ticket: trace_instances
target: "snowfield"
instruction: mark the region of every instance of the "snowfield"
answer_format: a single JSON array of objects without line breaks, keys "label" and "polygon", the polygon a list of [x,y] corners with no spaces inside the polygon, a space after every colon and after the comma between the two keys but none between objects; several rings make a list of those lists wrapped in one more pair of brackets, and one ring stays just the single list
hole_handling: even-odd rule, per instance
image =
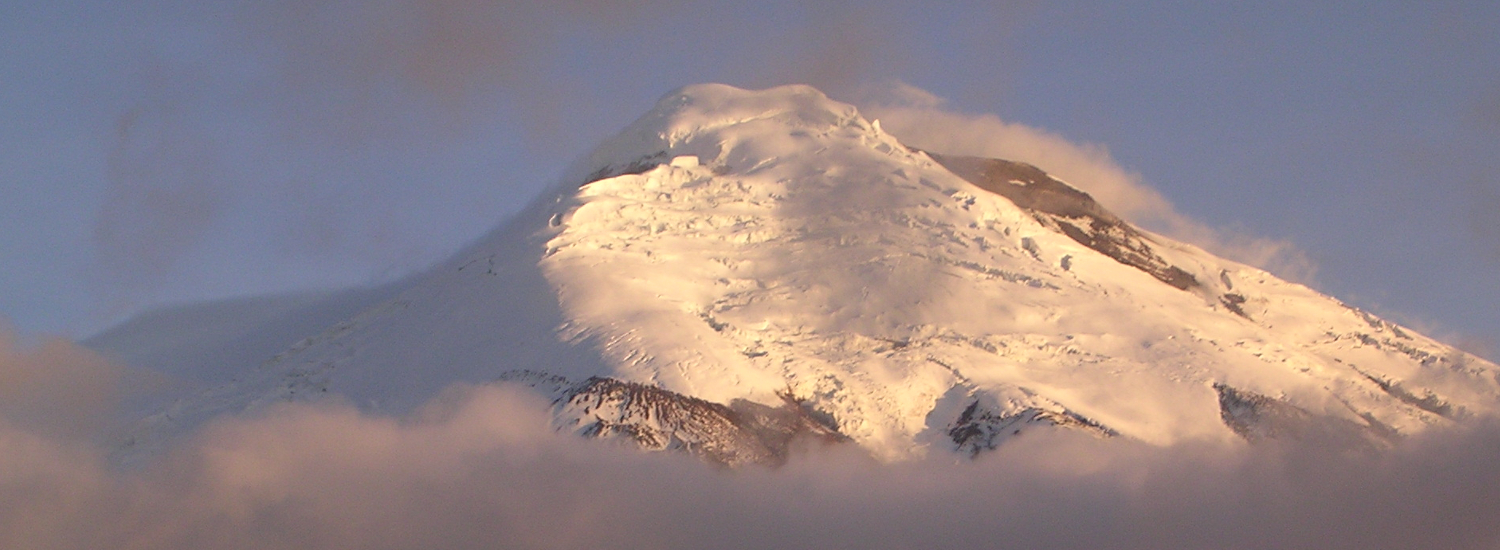
[{"label": "snowfield", "polygon": [[[559,186],[462,254],[385,293],[369,292],[369,307],[299,341],[232,379],[156,408],[121,446],[122,457],[142,455],[213,416],[283,402],[342,396],[366,411],[404,414],[452,383],[523,383],[553,400],[556,426],[591,436],[625,438],[648,448],[681,448],[729,463],[768,461],[797,433],[855,443],[883,460],[898,461],[938,453],[978,454],[1032,429],[1074,429],[1161,445],[1190,441],[1232,442],[1280,437],[1332,438],[1379,448],[1401,437],[1498,408],[1500,368],[1294,283],[1131,226],[1085,195],[1025,164],[932,154],[907,147],[853,109],[803,85],[751,91],[709,83],[680,89],[568,171]],[[180,347],[137,353],[145,363],[183,352]]]}]

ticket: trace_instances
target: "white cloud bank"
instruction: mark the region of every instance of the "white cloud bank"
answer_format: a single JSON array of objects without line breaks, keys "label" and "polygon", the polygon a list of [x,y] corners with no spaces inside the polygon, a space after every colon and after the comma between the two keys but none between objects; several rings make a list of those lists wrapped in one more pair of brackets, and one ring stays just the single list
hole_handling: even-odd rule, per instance
[{"label": "white cloud bank", "polygon": [[[551,432],[538,399],[508,387],[454,388],[411,418],[368,416],[345,404],[284,406],[253,417],[229,417],[212,424],[152,465],[121,473],[105,463],[103,449],[75,430],[56,430],[18,418],[13,408],[0,417],[0,548],[82,549],[685,548],[1494,548],[1500,537],[1500,422],[1414,437],[1383,456],[1349,455],[1311,445],[1241,448],[1186,445],[1167,448],[1065,435],[1031,435],[973,462],[945,456],[912,463],[880,464],[848,447],[811,448],[780,469],[721,470],[677,454],[649,454]],[[62,384],[86,369],[114,369],[94,355],[59,340],[36,349],[7,344],[0,352],[0,391]],[[109,384],[32,406],[31,412],[105,411]]]}]

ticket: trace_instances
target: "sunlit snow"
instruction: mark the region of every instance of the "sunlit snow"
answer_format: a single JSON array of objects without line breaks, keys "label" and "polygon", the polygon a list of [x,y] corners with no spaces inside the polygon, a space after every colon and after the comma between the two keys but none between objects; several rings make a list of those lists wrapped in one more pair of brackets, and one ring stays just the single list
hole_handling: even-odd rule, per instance
[{"label": "sunlit snow", "polygon": [[773,406],[787,393],[835,421],[839,432],[882,459],[897,460],[955,449],[950,432],[967,410],[1002,418],[1027,411],[1077,419],[1106,433],[1162,445],[1188,440],[1239,441],[1225,415],[1238,395],[1260,396],[1309,414],[1384,434],[1411,434],[1468,414],[1495,410],[1500,389],[1496,366],[1266,273],[1148,233],[1158,256],[1193,276],[1199,284],[1184,291],[1084,245],[1004,197],[979,188],[866,121],[855,109],[802,85],[751,92],[722,85],[696,85],[679,90],[571,169],[556,188],[494,233],[351,318],[305,339],[230,384],[204,390],[145,421],[130,445],[141,449],[214,415],[280,401],[342,395],[366,410],[404,413],[452,382],[487,383],[522,369],[576,380],[596,376],[636,382],[720,404],[740,398]]}]

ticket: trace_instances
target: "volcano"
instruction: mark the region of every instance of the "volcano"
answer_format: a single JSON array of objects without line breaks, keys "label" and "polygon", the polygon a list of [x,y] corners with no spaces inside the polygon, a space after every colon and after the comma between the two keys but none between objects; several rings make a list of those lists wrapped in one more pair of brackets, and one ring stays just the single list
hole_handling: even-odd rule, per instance
[{"label": "volcano", "polygon": [[[1164,445],[1182,442],[1320,438],[1355,447],[1386,447],[1401,437],[1494,411],[1500,403],[1500,367],[1319,293],[1133,225],[1073,186],[1023,162],[947,155],[908,147],[853,108],[804,85],[752,91],[708,83],[680,89],[582,160],[529,207],[447,261],[394,286],[270,307],[252,324],[241,310],[186,308],[132,321],[89,342],[136,363],[180,365],[224,374],[183,398],[142,407],[142,419],[119,448],[122,456],[140,455],[218,415],[255,410],[273,403],[341,397],[370,412],[405,415],[453,383],[522,385],[549,400],[557,429],[652,449],[683,450],[723,464],[779,464],[799,442],[856,445],[882,460],[899,461],[937,453],[976,456],[1036,430],[1066,430]],[[239,320],[210,340],[154,347],[139,344],[191,317],[200,326]]]}]

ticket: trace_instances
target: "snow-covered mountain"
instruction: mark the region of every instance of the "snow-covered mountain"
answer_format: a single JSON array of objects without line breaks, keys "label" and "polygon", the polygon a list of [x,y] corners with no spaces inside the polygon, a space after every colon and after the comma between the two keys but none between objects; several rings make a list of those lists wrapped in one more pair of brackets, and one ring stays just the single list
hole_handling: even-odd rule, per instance
[{"label": "snow-covered mountain", "polygon": [[981,453],[1032,429],[1071,429],[1165,445],[1181,441],[1316,437],[1374,446],[1471,415],[1494,412],[1500,403],[1500,367],[1302,287],[1133,226],[1074,188],[1025,163],[938,154],[906,147],[855,110],[803,85],[751,92],[721,85],[696,85],[675,92],[572,169],[556,189],[458,256],[386,293],[367,293],[369,307],[293,344],[233,379],[164,406],[142,422],[121,451],[137,454],[218,414],[338,394],[371,411],[403,414],[453,383],[520,383],[552,399],[557,427],[590,436],[620,438],[651,448],[681,448],[724,463],[777,462],[797,440],[850,441],[887,461],[938,452]]}]

